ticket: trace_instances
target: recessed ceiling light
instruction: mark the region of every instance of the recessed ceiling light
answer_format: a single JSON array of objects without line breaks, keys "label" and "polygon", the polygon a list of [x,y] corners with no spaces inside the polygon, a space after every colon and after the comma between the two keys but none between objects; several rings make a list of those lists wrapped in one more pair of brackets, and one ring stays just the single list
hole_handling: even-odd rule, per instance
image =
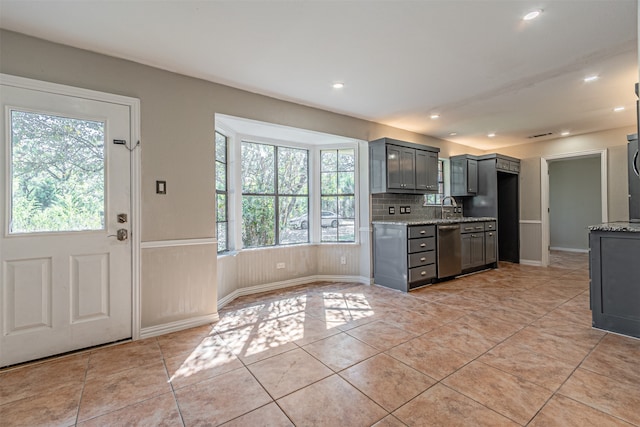
[{"label": "recessed ceiling light", "polygon": [[496,135],[496,134],[492,132],[493,133],[489,133],[487,136],[491,138],[495,137]]},{"label": "recessed ceiling light", "polygon": [[599,79],[599,76],[597,75],[590,75],[592,76],[588,76],[583,79],[584,82],[587,83],[595,81]]},{"label": "recessed ceiling light", "polygon": [[566,136],[570,135],[570,132],[568,131],[563,131],[562,133],[561,131],[561,136]]},{"label": "recessed ceiling light", "polygon": [[536,18],[542,13],[542,9],[538,9],[530,12],[525,15],[522,19],[526,21],[532,20]]},{"label": "recessed ceiling light", "polygon": [[433,114],[429,117],[432,119],[436,119],[440,118],[440,115],[438,114]]},{"label": "recessed ceiling light", "polygon": [[623,106],[618,106],[613,109],[614,112],[619,112],[625,110],[625,107]]},{"label": "recessed ceiling light", "polygon": [[452,132],[448,135],[452,136],[456,136],[458,134],[456,132]]},{"label": "recessed ceiling light", "polygon": [[341,89],[345,87],[343,86],[345,86],[343,82],[336,82],[333,84],[333,88],[336,89]]}]

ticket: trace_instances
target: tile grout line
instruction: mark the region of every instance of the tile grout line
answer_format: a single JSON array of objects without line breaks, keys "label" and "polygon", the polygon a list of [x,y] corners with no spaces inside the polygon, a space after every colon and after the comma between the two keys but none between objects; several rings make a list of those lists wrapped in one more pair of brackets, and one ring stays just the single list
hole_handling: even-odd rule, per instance
[{"label": "tile grout line", "polygon": [[78,401],[78,405],[76,413],[74,427],[75,425],[76,427],[79,422],[79,417],[82,400],[84,396],[84,391],[86,384],[89,369],[90,365],[91,352],[89,352],[86,363],[87,364],[85,370],[84,377],[81,388],[80,393],[80,397]]},{"label": "tile grout line", "polygon": [[175,392],[175,388],[173,383],[171,380],[171,376],[168,368],[166,363],[166,359],[158,340],[156,337],[156,342],[160,350],[162,357],[162,362],[166,373],[167,381],[169,384],[175,405],[183,427],[186,425],[185,422],[184,417]]},{"label": "tile grout line", "polygon": [[[534,416],[529,419],[527,425],[536,417],[549,402],[552,398],[556,396],[560,390],[580,367],[584,361],[588,358],[595,349],[602,341],[607,334],[604,334],[593,347],[582,359],[575,367],[567,377],[556,389],[551,395],[538,410]],[[604,412],[598,409],[591,406],[582,402],[578,402],[584,405],[600,412]],[[565,395],[559,394],[561,396]]]}]

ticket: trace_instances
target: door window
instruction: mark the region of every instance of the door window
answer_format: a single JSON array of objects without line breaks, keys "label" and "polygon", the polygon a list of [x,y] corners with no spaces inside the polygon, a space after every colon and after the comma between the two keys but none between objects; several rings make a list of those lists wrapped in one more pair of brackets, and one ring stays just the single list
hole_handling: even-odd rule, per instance
[{"label": "door window", "polygon": [[10,110],[11,137],[10,152],[10,217],[9,234],[43,232],[105,230],[105,151],[105,122],[57,116],[34,112]]}]

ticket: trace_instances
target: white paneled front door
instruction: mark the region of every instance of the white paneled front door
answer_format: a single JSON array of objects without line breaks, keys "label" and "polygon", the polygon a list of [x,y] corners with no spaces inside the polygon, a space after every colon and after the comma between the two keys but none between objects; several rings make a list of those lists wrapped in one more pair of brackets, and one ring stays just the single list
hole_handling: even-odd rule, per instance
[{"label": "white paneled front door", "polygon": [[130,184],[131,110],[127,105],[2,84],[0,88],[0,99],[2,107],[0,159],[0,221],[2,228],[0,239],[0,367],[132,337],[132,289],[130,227]]}]

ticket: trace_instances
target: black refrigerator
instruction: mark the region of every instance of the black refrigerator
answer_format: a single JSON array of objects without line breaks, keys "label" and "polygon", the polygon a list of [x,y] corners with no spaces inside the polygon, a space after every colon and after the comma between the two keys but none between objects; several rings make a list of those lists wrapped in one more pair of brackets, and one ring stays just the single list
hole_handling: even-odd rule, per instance
[{"label": "black refrigerator", "polygon": [[520,259],[519,216],[519,182],[520,160],[518,159],[496,154],[477,156],[478,178],[477,196],[465,198],[463,207],[465,216],[484,217],[497,217],[498,237],[498,257],[500,261],[519,263]]}]

